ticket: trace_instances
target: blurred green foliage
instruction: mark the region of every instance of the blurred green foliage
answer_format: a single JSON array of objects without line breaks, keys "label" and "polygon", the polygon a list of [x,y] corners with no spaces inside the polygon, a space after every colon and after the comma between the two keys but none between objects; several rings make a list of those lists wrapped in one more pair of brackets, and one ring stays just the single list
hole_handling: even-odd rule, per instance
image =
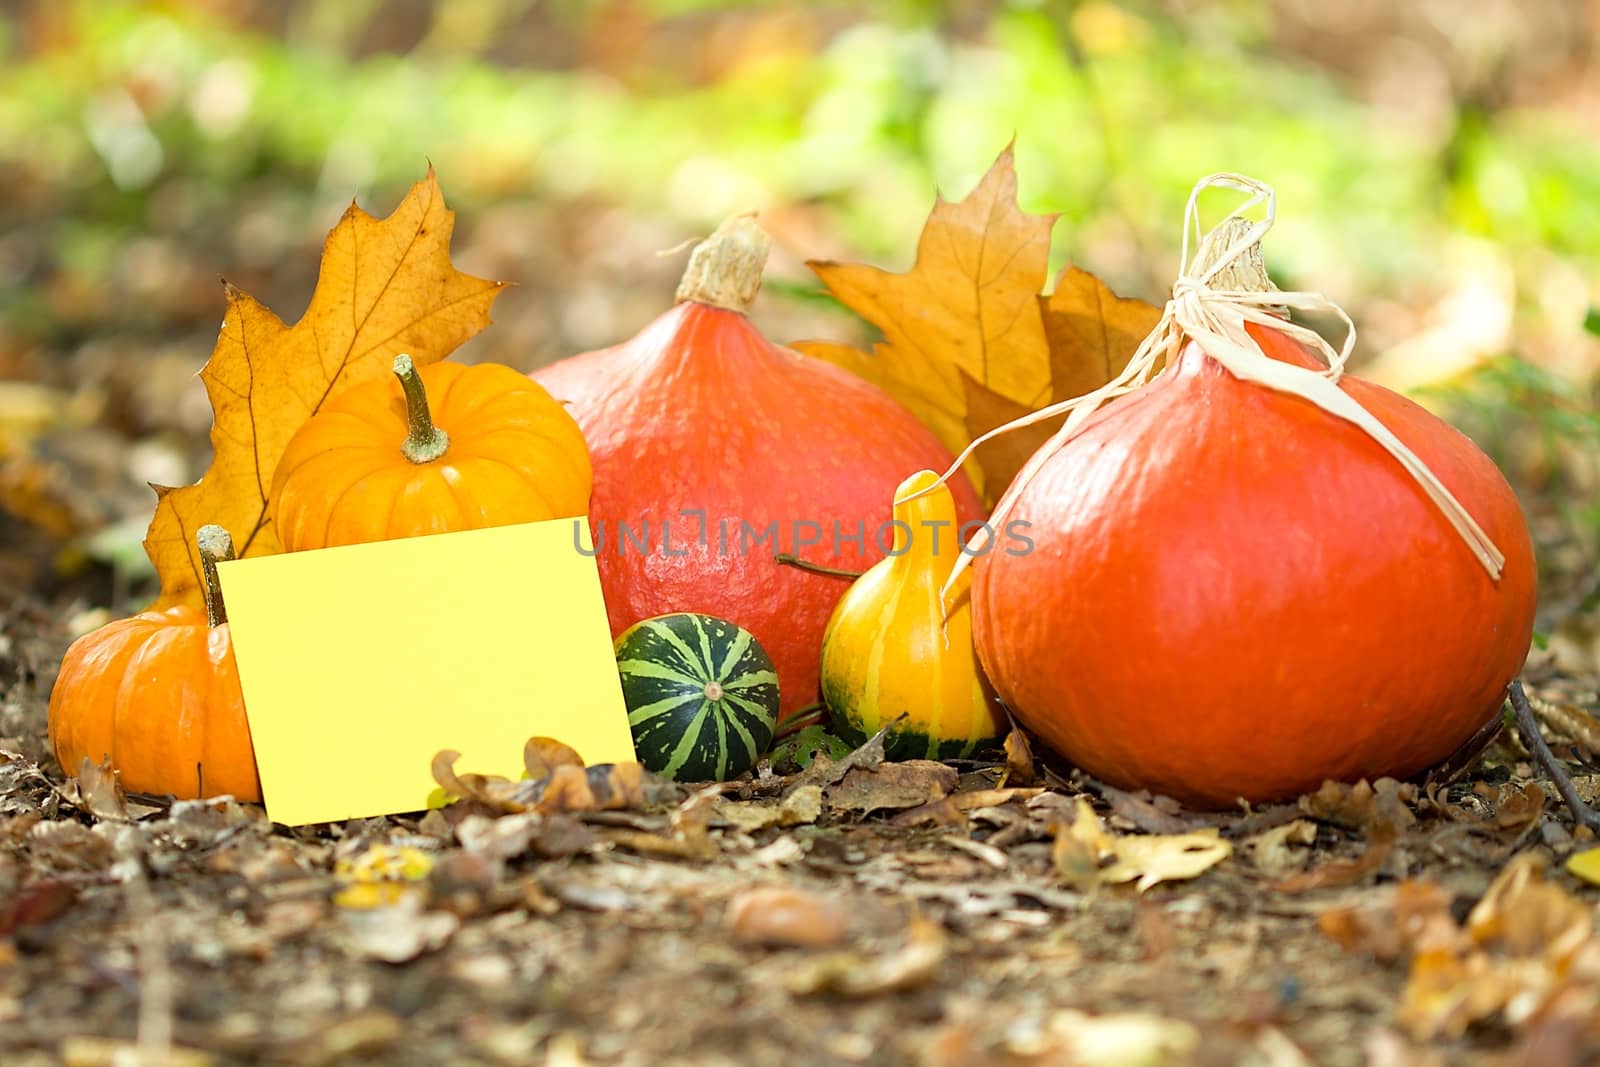
[{"label": "blurred green foliage", "polygon": [[[264,174],[341,199],[412,181],[429,158],[463,207],[509,195],[602,196],[709,227],[730,211],[804,200],[824,204],[831,224],[866,254],[904,261],[935,187],[960,194],[1015,135],[1024,207],[1063,211],[1062,256],[1129,241],[1137,255],[1105,249],[1103,269],[1133,284],[1170,272],[1178,211],[1193,180],[1214,170],[1243,170],[1277,184],[1284,208],[1273,259],[1289,279],[1326,277],[1329,260],[1370,291],[1428,271],[1440,232],[1451,231],[1572,258],[1592,270],[1600,249],[1600,160],[1574,121],[1551,109],[1450,100],[1455,113],[1419,124],[1358,97],[1360,87],[1273,42],[1271,5],[1237,2],[1184,6],[1181,17],[1160,3],[996,4],[956,28],[938,4],[742,4],[673,0],[627,5],[468,0],[435,6],[401,52],[359,46],[387,12],[378,2],[283,4],[282,26],[228,19],[202,4],[69,0],[39,5],[44,39],[25,48],[26,26],[0,23],[0,160],[70,192],[60,247],[88,260],[105,254],[101,232],[141,224],[141,193],[181,175],[194,212],[226,205],[232,189]],[[529,18],[567,55],[494,57],[491,34]],[[669,52],[606,53],[607,35],[649,34],[660,23]]]},{"label": "blurred green foliage", "polygon": [[1600,482],[1600,408],[1595,391],[1583,388],[1532,363],[1511,355],[1488,361],[1457,382],[1418,389],[1419,396],[1439,398],[1450,410],[1454,421],[1487,451],[1504,456],[1520,448],[1533,454],[1526,462],[1543,463],[1547,468],[1538,479],[1553,490],[1566,514],[1576,523],[1600,529],[1600,498],[1586,488]]},{"label": "blurred green foliage", "polygon": [[[1593,149],[1594,79],[1582,77],[1594,28],[1565,0],[1475,0],[1471,17],[1430,20],[1430,5],[1318,0],[1067,0],[730,3],[723,0],[458,0],[433,2],[33,0],[0,13],[0,334],[59,347],[98,330],[164,330],[174,310],[159,294],[174,269],[144,238],[160,232],[232,269],[264,268],[325,229],[350,197],[382,206],[433,162],[454,205],[467,218],[505,201],[608,203],[702,233],[732,211],[803,212],[819,243],[899,269],[907,265],[935,190],[961,196],[1013,138],[1024,208],[1062,213],[1054,258],[1079,262],[1124,290],[1158,300],[1175,272],[1182,205],[1197,177],[1238,170],[1274,184],[1281,204],[1266,254],[1281,284],[1327,291],[1357,317],[1369,356],[1454,316],[1456,329],[1434,345],[1464,347],[1466,357],[1421,376],[1460,417],[1522,430],[1484,433],[1499,457],[1556,494],[1598,493],[1596,477],[1559,459],[1592,443],[1599,342],[1585,327],[1600,300],[1600,157]],[[241,224],[242,205],[267,203],[269,224]],[[184,313],[215,318],[211,288]]]}]

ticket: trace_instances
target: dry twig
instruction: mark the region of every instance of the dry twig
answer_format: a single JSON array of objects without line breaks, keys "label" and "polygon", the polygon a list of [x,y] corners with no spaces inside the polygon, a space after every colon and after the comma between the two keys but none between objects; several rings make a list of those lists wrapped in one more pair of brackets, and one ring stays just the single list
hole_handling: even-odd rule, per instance
[{"label": "dry twig", "polygon": [[1600,835],[1600,815],[1587,805],[1578,794],[1570,777],[1556,759],[1542,735],[1539,724],[1520,679],[1510,683],[1509,694],[1516,716],[1519,732],[1533,757],[1550,779],[1573,815],[1576,823]]}]

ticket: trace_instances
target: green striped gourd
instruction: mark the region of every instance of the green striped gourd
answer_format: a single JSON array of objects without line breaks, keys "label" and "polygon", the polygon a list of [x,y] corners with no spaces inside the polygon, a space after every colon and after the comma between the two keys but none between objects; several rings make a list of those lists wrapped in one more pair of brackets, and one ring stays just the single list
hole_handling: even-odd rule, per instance
[{"label": "green striped gourd", "polygon": [[[888,759],[968,757],[982,745],[998,742],[1005,719],[982,675],[972,641],[969,570],[963,572],[950,595],[948,615],[940,594],[958,559],[962,545],[953,496],[930,469],[907,478],[897,489],[894,508],[895,544],[891,554],[857,579],[835,608],[825,632],[821,656],[821,690],[835,731],[848,742],[858,745],[905,713],[884,738]],[[907,496],[932,489],[925,495],[901,503]]]},{"label": "green striped gourd", "polygon": [[615,649],[637,756],[642,766],[663,777],[684,781],[726,781],[750,769],[770,745],[778,717],[779,697],[776,668],[750,632],[716,616],[694,613],[675,613],[642,620],[617,637]]}]

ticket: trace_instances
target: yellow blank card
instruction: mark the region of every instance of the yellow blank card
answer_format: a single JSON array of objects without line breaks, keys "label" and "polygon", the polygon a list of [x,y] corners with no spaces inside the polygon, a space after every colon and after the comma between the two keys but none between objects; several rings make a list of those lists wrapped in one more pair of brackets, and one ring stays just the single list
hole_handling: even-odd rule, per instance
[{"label": "yellow blank card", "polygon": [[552,736],[572,746],[590,764],[635,759],[594,558],[590,554],[586,519],[559,520],[224,562],[219,569],[265,803],[271,820],[290,825],[422,810],[435,790],[429,763],[442,748],[462,752],[458,770],[522,777],[522,745],[532,735]]}]

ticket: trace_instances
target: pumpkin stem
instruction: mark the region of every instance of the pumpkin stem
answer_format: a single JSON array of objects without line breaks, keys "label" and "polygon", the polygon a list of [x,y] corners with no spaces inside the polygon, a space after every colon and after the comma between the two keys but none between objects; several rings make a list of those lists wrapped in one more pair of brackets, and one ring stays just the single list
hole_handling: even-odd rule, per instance
[{"label": "pumpkin stem", "polygon": [[789,553],[776,553],[773,559],[780,565],[792,566],[804,571],[816,574],[853,580],[861,577],[865,572],[832,567],[807,561]]},{"label": "pumpkin stem", "polygon": [[693,250],[676,295],[677,302],[692,301],[730,310],[743,314],[748,312],[761,286],[762,274],[771,246],[771,239],[750,213],[729,218]]},{"label": "pumpkin stem", "polygon": [[208,524],[200,527],[196,534],[196,541],[202,562],[204,582],[204,599],[209,627],[214,628],[227,622],[226,608],[223,599],[216,563],[235,559],[234,548],[230,534],[220,525]]},{"label": "pumpkin stem", "polygon": [[1211,289],[1225,291],[1262,292],[1279,291],[1265,270],[1260,241],[1256,240],[1241,250],[1230,252],[1254,225],[1244,218],[1233,216],[1225,219],[1203,237],[1188,273],[1199,278],[1214,267],[1219,267],[1207,284]]},{"label": "pumpkin stem", "polygon": [[774,735],[774,742],[780,741],[800,732],[808,727],[825,724],[828,720],[827,706],[819,701],[801,708],[792,715]]},{"label": "pumpkin stem", "polygon": [[424,386],[410,356],[403,353],[395,357],[392,371],[400,381],[406,397],[409,431],[401,447],[402,454],[413,463],[422,464],[437,460],[447,451],[449,444],[448,434],[433,423]]}]

